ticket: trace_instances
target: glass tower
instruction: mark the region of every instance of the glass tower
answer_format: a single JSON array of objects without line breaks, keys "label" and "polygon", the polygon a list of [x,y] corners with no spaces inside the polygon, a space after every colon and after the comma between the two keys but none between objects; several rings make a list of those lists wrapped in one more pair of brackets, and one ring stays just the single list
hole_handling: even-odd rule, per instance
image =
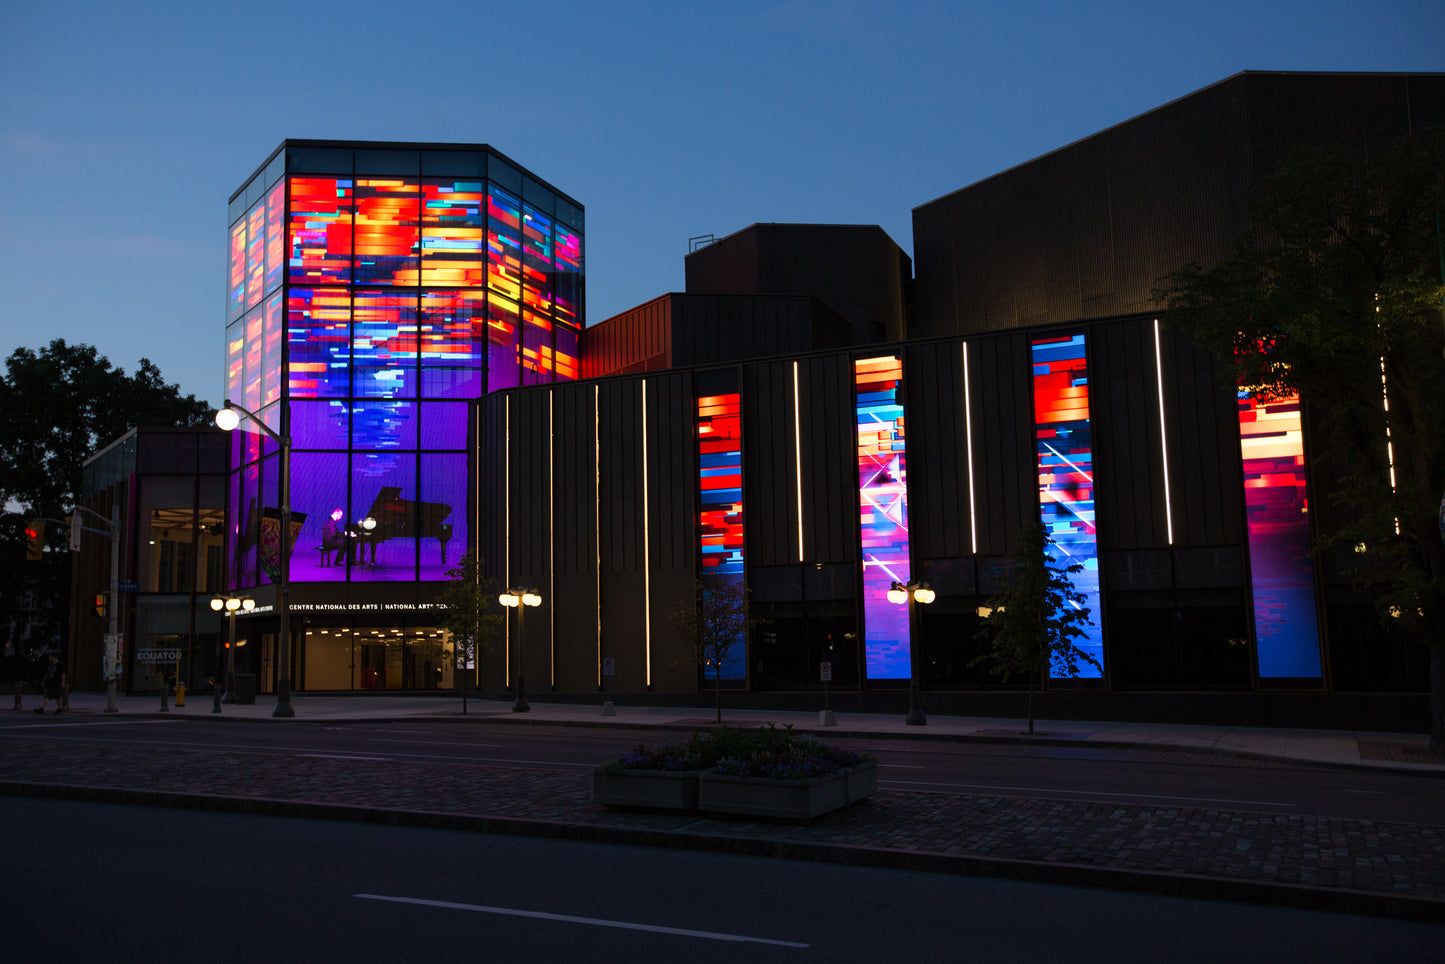
[{"label": "glass tower", "polygon": [[[583,207],[486,146],[286,141],[230,201],[225,394],[292,439],[290,502],[297,536],[289,564],[293,584],[438,581],[469,544],[467,504],[469,402],[494,389],[576,379],[578,334],[584,322]],[[279,518],[279,458],[274,446],[244,421],[231,442],[229,587],[244,588],[269,583],[275,575],[275,519]]]}]

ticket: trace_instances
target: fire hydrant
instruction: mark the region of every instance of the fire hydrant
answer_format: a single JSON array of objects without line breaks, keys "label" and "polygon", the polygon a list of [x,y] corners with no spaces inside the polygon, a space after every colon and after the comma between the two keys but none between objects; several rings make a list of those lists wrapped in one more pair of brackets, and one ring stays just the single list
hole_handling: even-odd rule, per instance
[{"label": "fire hydrant", "polygon": [[186,688],[185,683],[177,682],[175,689],[175,703],[176,707],[184,707],[185,701]]}]

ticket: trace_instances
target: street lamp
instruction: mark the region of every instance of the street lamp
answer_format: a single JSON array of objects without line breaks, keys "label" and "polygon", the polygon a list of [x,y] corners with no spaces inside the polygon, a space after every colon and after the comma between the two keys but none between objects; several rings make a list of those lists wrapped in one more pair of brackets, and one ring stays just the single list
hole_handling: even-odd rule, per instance
[{"label": "street lamp", "polygon": [[278,445],[280,453],[280,499],[281,503],[279,569],[277,581],[278,596],[276,609],[279,619],[277,703],[272,713],[273,717],[291,717],[295,715],[291,700],[289,600],[289,558],[291,545],[290,476],[289,470],[291,442],[289,434],[289,407],[282,402],[282,432],[278,434],[253,413],[228,399],[215,415],[216,424],[225,431],[233,431],[239,426],[242,416],[249,418],[266,436]]},{"label": "street lamp", "polygon": [[526,698],[523,635],[523,615],[525,607],[538,607],[541,603],[541,596],[527,588],[520,587],[509,589],[499,595],[499,602],[505,607],[518,609],[517,626],[518,671],[517,680],[517,697],[513,707],[513,712],[527,712],[531,709]]},{"label": "street lamp", "polygon": [[[235,702],[233,685],[234,677],[234,658],[236,646],[235,618],[238,610],[252,611],[256,603],[251,597],[215,596],[210,599],[210,608],[217,612],[225,611],[228,617],[229,627],[225,689],[228,702]],[[219,678],[213,682],[213,704],[212,713],[221,714],[222,693]],[[221,645],[218,637],[216,657],[216,671],[218,678],[221,671]]]},{"label": "street lamp", "polygon": [[931,604],[937,596],[927,582],[917,583],[910,581],[906,585],[895,580],[887,593],[888,602],[899,604],[907,604],[910,645],[910,664],[909,709],[904,722],[909,725],[926,725],[926,719],[921,709],[919,662],[920,658],[921,640],[917,628],[916,604]]}]

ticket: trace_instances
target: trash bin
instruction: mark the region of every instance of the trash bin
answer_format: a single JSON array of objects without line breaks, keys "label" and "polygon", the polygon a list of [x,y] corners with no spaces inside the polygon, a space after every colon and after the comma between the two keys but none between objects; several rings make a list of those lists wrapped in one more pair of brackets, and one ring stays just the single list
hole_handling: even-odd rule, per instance
[{"label": "trash bin", "polygon": [[234,678],[234,700],[235,704],[251,705],[255,704],[256,684],[255,674],[245,673],[235,673]]}]

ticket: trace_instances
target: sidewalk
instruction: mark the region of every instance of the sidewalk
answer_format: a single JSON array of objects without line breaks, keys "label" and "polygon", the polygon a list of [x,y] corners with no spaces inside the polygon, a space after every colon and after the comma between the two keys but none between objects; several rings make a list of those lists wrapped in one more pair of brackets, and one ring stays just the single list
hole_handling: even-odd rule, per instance
[{"label": "sidewalk", "polygon": [[[99,742],[34,739],[0,741],[0,794],[175,806],[693,849],[1121,889],[1445,922],[1445,827],[1184,806],[1042,799],[993,794],[881,789],[866,802],[799,825],[678,815],[609,811],[590,803],[590,767],[486,764],[278,754],[237,750],[154,751]],[[1033,744],[1072,745],[1109,760],[1162,751],[1171,763],[1223,767],[1309,765],[1380,767],[1445,774],[1445,765],[1426,758],[1424,737],[1414,735],[1041,721]],[[250,706],[223,705],[219,719],[253,719],[259,725],[414,720],[485,726],[545,724],[684,729],[712,724],[713,709],[617,706],[615,717],[602,717],[601,706],[535,702],[529,714],[514,714],[509,703],[470,699],[466,718],[454,697],[300,697],[291,720],[272,718],[273,699]],[[866,749],[869,736],[987,741],[999,752],[1037,753],[1016,719],[930,717],[922,728],[885,715],[839,714],[836,727],[819,727],[816,713],[724,710],[729,724],[790,723]],[[58,717],[15,712],[10,724],[24,716],[28,735],[47,725],[91,725],[120,717],[159,719],[159,698],[118,698],[118,714],[105,714],[102,695],[72,694],[68,714]],[[172,721],[216,720],[209,693],[165,714]]]},{"label": "sidewalk", "polygon": [[[820,726],[818,711],[725,709],[723,722],[736,726],[755,726],[767,722],[833,737],[905,736],[915,739],[949,739],[978,742],[1073,743],[1198,750],[1268,759],[1437,773],[1445,777],[1445,758],[1429,755],[1427,735],[1377,732],[1260,728],[1204,725],[1036,720],[1034,737],[1027,736],[1025,722],[1019,719],[928,715],[926,726],[906,726],[902,715],[836,713],[836,726]],[[328,722],[408,719],[463,720],[460,698],[448,695],[426,696],[293,695],[293,718],[274,718],[275,696],[259,695],[253,705],[223,704],[220,714],[213,714],[212,694],[188,694],[184,708],[169,700],[169,717],[240,719],[274,722]],[[516,722],[635,728],[688,728],[714,725],[715,711],[712,706],[656,707],[628,705],[625,696],[616,701],[615,716],[602,716],[602,705],[531,701],[529,714],[513,713],[511,702],[468,698],[468,717]],[[118,715],[159,715],[159,696],[127,697],[117,697]],[[101,715],[107,702],[104,694],[72,693],[70,711]],[[39,706],[39,696],[28,696],[25,707]]]}]

